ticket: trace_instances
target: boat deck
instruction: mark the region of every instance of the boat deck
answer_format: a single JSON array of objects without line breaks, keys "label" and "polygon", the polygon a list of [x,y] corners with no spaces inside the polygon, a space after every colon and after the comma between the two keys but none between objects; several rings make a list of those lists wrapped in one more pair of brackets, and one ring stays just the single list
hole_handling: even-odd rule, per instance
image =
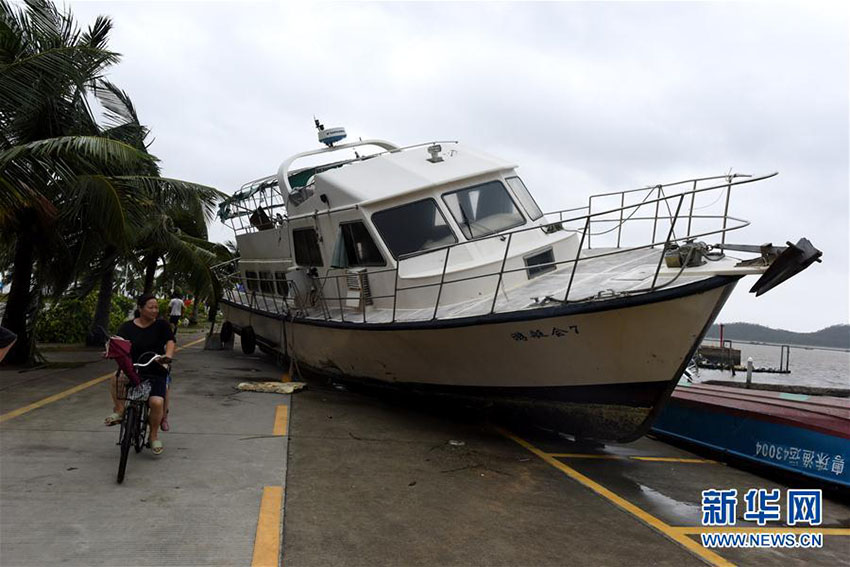
[{"label": "boat deck", "polygon": [[[569,287],[569,302],[603,300],[621,296],[650,292],[662,252],[658,249],[626,249],[601,248],[583,251],[574,274],[571,265],[537,277],[518,287],[500,290],[494,305],[492,291],[481,298],[461,303],[414,309],[402,308],[405,292],[403,284],[399,284],[397,309],[368,306],[365,311],[343,305],[337,298],[329,298],[313,307],[299,310],[299,318],[336,321],[371,323],[410,322],[437,319],[441,320],[527,310],[551,306],[564,299]],[[654,288],[674,287],[692,283],[723,273],[730,273],[739,259],[726,257],[722,260],[686,270],[672,269],[662,265]],[[288,313],[290,305],[281,297],[259,293],[232,292],[231,300],[267,312],[277,314]],[[469,280],[454,282],[448,278],[443,284],[446,291],[452,286],[468,284]],[[499,276],[494,275],[481,278],[491,281],[494,291]],[[436,298],[436,286],[433,293]]]}]

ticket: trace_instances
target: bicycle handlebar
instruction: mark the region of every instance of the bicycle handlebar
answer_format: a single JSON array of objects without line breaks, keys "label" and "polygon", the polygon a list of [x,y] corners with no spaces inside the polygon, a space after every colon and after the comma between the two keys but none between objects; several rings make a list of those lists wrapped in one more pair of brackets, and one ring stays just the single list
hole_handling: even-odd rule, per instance
[{"label": "bicycle handlebar", "polygon": [[143,368],[148,366],[154,362],[166,358],[169,360],[165,363],[167,364],[171,362],[171,358],[164,355],[160,355],[150,352],[146,352],[141,355],[140,358],[148,354],[155,354],[148,362],[142,364],[140,363],[133,363],[134,368]]}]

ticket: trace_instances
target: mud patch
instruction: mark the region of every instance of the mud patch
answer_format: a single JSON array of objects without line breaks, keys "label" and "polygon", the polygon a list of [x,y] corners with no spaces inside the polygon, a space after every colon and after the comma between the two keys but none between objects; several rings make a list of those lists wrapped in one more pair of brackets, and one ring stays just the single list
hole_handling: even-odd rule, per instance
[{"label": "mud patch", "polygon": [[234,387],[241,391],[250,391],[268,393],[291,394],[304,388],[306,384],[302,382],[243,382]]}]

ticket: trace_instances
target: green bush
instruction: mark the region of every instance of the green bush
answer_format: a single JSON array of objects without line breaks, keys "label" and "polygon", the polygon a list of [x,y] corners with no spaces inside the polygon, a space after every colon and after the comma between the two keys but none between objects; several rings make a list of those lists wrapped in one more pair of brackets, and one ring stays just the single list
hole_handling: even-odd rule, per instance
[{"label": "green bush", "polygon": [[126,321],[130,312],[135,310],[136,306],[134,299],[118,295],[113,295],[110,316],[110,331],[114,332],[122,323]]},{"label": "green bush", "polygon": [[157,299],[159,310],[159,316],[167,319],[169,315],[169,310],[168,306],[171,298],[159,298]]},{"label": "green bush", "polygon": [[[79,343],[84,342],[93,318],[97,299],[97,293],[93,293],[83,298],[63,298],[51,304],[46,305],[40,314],[36,327],[36,333],[37,341],[49,343]],[[114,333],[121,324],[127,319],[127,315],[130,310],[135,308],[135,302],[131,299],[115,294],[112,298],[109,329],[110,333]]]}]

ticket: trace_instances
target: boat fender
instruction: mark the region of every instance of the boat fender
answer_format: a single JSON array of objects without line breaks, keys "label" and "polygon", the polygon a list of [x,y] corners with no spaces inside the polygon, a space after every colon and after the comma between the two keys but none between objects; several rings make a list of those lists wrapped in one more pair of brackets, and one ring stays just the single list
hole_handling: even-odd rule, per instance
[{"label": "boat fender", "polygon": [[241,335],[241,346],[244,354],[253,354],[256,348],[256,336],[252,326],[247,326],[242,328]]},{"label": "boat fender", "polygon": [[233,338],[234,331],[232,323],[229,321],[225,321],[222,325],[220,332],[220,337],[222,345],[223,344],[229,343]]}]

